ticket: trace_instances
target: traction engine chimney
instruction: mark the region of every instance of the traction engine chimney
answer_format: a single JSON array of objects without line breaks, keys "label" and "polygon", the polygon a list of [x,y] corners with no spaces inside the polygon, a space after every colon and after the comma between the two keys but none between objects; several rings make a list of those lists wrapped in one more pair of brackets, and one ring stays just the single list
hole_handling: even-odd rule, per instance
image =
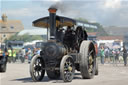
[{"label": "traction engine chimney", "polygon": [[55,39],[56,37],[56,13],[57,9],[55,8],[50,8],[48,9],[49,13],[49,18],[50,32],[50,39]]}]

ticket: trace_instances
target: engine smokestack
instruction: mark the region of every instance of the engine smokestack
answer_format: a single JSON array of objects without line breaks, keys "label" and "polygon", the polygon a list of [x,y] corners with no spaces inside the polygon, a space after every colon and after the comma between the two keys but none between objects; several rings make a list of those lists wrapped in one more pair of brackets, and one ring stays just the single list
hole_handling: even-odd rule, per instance
[{"label": "engine smokestack", "polygon": [[48,9],[49,13],[49,19],[50,31],[50,39],[55,39],[56,35],[56,13],[57,9],[55,8],[50,8]]}]

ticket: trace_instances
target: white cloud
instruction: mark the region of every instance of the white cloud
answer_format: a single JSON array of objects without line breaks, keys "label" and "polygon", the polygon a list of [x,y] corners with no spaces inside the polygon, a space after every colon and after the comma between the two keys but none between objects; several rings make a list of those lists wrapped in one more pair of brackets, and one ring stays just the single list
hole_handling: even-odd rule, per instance
[{"label": "white cloud", "polygon": [[116,8],[120,8],[121,6],[121,0],[106,0],[104,6],[107,8],[111,8],[115,9]]},{"label": "white cloud", "polygon": [[4,10],[1,12],[5,13],[10,16],[31,16],[32,15],[31,10],[30,10],[27,8],[22,8],[20,9],[14,9]]},{"label": "white cloud", "polygon": [[49,0],[51,1],[58,2],[62,0],[60,0]]},{"label": "white cloud", "polygon": [[[115,25],[120,26],[127,25],[128,27],[127,21],[128,23],[128,10],[127,12],[128,6],[128,0],[88,0],[82,1],[82,0],[78,2],[77,0],[73,1],[71,0],[67,1],[69,2],[62,0],[62,4],[56,4],[60,6],[60,7],[57,12],[58,15],[61,15],[73,18],[77,18],[81,17],[87,19],[91,21],[95,21],[99,22],[104,25]],[[43,17],[49,15],[48,11],[47,9],[53,4],[55,3],[51,2],[47,2],[44,0],[30,0],[33,1],[30,5],[24,7],[11,9],[10,8],[2,10],[2,13],[6,13],[7,15],[8,16],[12,18],[12,19],[16,17],[17,19],[21,19],[25,24],[26,27],[26,24],[31,24],[32,21],[37,19],[38,18]],[[28,3],[30,3],[29,1]]]},{"label": "white cloud", "polygon": [[30,0],[0,0],[3,1],[32,1]]},{"label": "white cloud", "polygon": [[8,15],[8,16],[19,17],[30,17],[44,15],[45,14],[46,16],[47,10],[43,8],[42,10],[42,7],[33,7],[35,8],[30,7],[28,8],[24,8],[16,9],[12,9],[2,10],[2,13],[4,13]]}]

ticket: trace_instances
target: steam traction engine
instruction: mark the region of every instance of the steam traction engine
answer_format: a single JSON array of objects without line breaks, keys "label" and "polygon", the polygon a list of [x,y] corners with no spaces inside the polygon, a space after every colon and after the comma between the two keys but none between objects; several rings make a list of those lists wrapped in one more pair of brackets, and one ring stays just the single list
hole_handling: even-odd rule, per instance
[{"label": "steam traction engine", "polygon": [[[30,73],[33,80],[34,81],[41,81],[43,78],[46,71],[48,78],[52,79],[56,79],[60,78],[65,82],[71,82],[74,76],[75,70],[76,70],[80,71],[83,79],[90,79],[95,75],[95,71],[96,57],[94,44],[90,41],[87,41],[87,35],[85,31],[86,30],[83,30],[81,26],[77,27],[76,29],[73,27],[72,26],[76,24],[76,21],[72,19],[60,16],[57,16],[56,13],[57,9],[53,8],[49,8],[50,15],[48,17],[44,17],[34,21],[33,24],[36,28],[37,27],[47,28],[48,32],[47,33],[48,38],[47,42],[44,42],[42,43],[40,55],[34,55],[30,64]],[[65,27],[66,27],[67,25],[67,29],[62,28]]]}]

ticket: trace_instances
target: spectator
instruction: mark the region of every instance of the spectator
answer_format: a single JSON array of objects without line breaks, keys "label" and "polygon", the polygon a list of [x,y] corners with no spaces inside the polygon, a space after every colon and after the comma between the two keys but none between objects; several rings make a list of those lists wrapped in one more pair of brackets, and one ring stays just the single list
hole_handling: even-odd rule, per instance
[{"label": "spectator", "polygon": [[26,50],[23,48],[22,47],[21,54],[21,62],[24,63],[25,62]]},{"label": "spectator", "polygon": [[13,58],[13,63],[17,62],[16,61],[16,50],[14,49],[12,50]]},{"label": "spectator", "polygon": [[41,49],[39,48],[37,48],[37,55],[41,55],[40,54]]},{"label": "spectator", "polygon": [[33,52],[33,56],[35,56],[37,53],[37,48],[34,48]]},{"label": "spectator", "polygon": [[8,52],[8,62],[11,63],[12,61],[12,51],[9,47]]},{"label": "spectator", "polygon": [[109,48],[107,46],[104,51],[105,55],[105,62],[109,62],[109,59],[108,61],[109,57]]},{"label": "spectator", "polygon": [[123,47],[123,54],[124,66],[128,65],[127,64],[127,51],[124,45]]},{"label": "spectator", "polygon": [[105,58],[104,51],[104,47],[102,46],[100,50],[101,62],[101,64],[104,64],[104,56]]},{"label": "spectator", "polygon": [[115,53],[114,62],[117,66],[117,62],[119,61],[119,53],[120,55],[119,49],[115,49]]},{"label": "spectator", "polygon": [[28,53],[27,51],[28,59],[28,63],[32,62],[31,61],[32,56],[32,52],[30,48],[28,48]]},{"label": "spectator", "polygon": [[114,58],[113,53],[113,49],[109,49],[109,54],[110,58],[109,61],[112,62],[113,60],[113,56]]}]

